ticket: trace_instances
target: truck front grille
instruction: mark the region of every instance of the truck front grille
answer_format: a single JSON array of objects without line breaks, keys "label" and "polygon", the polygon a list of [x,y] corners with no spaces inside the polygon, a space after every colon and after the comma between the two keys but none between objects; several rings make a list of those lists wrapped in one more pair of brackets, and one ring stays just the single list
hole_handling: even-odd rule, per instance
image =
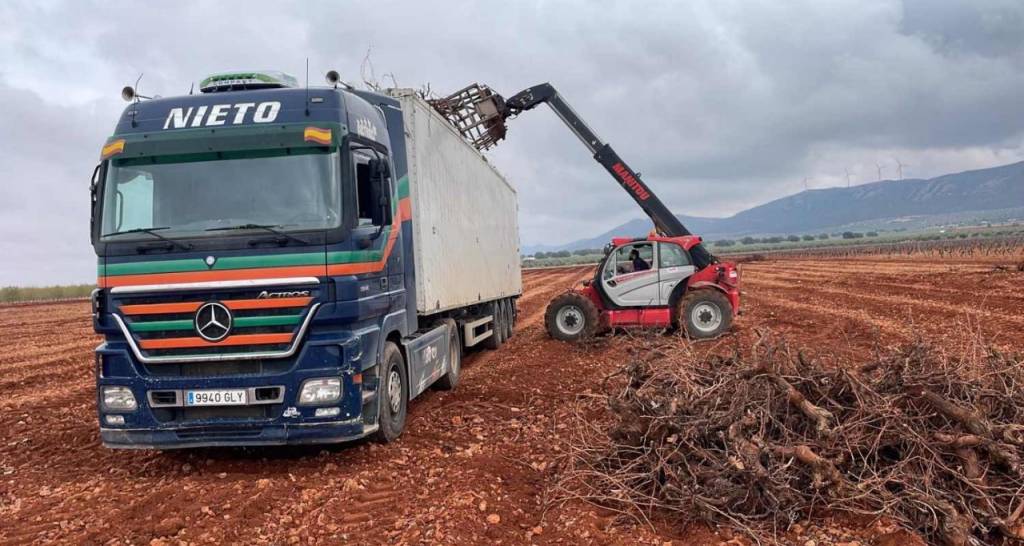
[{"label": "truck front grille", "polygon": [[[154,367],[178,360],[199,362],[203,356],[223,359],[244,358],[248,355],[280,354],[287,351],[297,342],[296,338],[319,293],[318,285],[302,291],[309,294],[295,297],[259,298],[264,287],[223,291],[206,291],[202,293],[167,293],[148,295],[134,295],[118,298],[114,309],[144,360]],[[222,366],[223,374],[253,373],[258,366],[249,365],[245,370]],[[217,369],[197,375],[218,375]],[[188,375],[183,364],[178,374]],[[154,369],[153,375],[166,375]],[[212,319],[216,321],[206,329]]]}]

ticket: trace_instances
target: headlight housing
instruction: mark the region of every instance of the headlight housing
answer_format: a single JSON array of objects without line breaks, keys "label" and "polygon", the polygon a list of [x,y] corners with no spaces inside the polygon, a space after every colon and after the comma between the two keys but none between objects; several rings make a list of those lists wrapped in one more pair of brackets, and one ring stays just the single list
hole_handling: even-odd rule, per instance
[{"label": "headlight housing", "polygon": [[341,378],[337,377],[323,378],[309,379],[303,382],[300,391],[298,402],[299,405],[323,405],[335,403],[341,399],[342,389],[342,385]]},{"label": "headlight housing", "polygon": [[102,400],[104,409],[111,411],[124,412],[131,412],[136,410],[138,406],[133,393],[130,388],[122,386],[104,386],[101,391],[102,393]]}]

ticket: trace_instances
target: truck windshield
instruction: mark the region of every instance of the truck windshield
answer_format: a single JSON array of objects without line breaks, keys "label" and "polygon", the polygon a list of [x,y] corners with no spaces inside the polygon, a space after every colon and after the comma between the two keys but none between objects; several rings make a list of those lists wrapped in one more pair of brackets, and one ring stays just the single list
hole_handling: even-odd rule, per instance
[{"label": "truck windshield", "polygon": [[338,152],[314,151],[298,154],[286,154],[282,151],[271,151],[264,155],[249,152],[233,155],[228,153],[125,159],[112,161],[108,169],[103,191],[102,238],[106,240],[145,238],[145,228],[158,228],[163,237],[217,237],[231,232],[211,229],[245,225],[270,225],[282,231],[328,229],[340,226],[341,207]]}]

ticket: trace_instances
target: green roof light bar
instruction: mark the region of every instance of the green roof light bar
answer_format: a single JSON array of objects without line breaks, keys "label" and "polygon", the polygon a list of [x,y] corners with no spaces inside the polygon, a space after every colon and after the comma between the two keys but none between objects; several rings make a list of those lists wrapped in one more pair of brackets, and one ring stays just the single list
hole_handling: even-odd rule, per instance
[{"label": "green roof light bar", "polygon": [[235,71],[223,73],[213,74],[203,79],[200,83],[200,91],[204,93],[246,89],[285,88],[297,87],[298,83],[296,78],[286,73],[279,71]]}]

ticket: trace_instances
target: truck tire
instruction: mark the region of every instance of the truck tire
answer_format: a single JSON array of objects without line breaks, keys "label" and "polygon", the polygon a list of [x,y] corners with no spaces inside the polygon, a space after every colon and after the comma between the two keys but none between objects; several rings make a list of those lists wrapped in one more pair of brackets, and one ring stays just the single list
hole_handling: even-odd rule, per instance
[{"label": "truck tire", "polygon": [[504,331],[505,333],[503,307],[500,302],[496,301],[491,306],[492,323],[491,327],[492,331],[492,335],[483,340],[484,347],[490,350],[496,350],[500,348],[504,342],[505,338]]},{"label": "truck tire", "polygon": [[565,341],[579,341],[589,339],[595,336],[599,329],[600,315],[596,306],[589,298],[577,293],[569,292],[556,297],[548,306],[545,313],[545,326],[548,332],[553,338]]},{"label": "truck tire", "polygon": [[408,402],[408,382],[404,359],[399,349],[393,342],[387,341],[385,345],[379,371],[378,397],[378,429],[374,436],[377,441],[383,443],[389,443],[397,439],[403,431],[406,418]]},{"label": "truck tire", "polygon": [[450,332],[449,345],[449,371],[435,383],[436,388],[442,390],[453,390],[458,384],[461,374],[462,345],[456,323],[453,319],[448,319],[444,322],[449,323]]},{"label": "truck tire", "polygon": [[510,299],[504,300],[505,318],[505,340],[507,341],[513,337],[514,329],[514,300]]},{"label": "truck tire", "polygon": [[718,290],[706,288],[688,291],[680,301],[677,312],[677,320],[679,325],[683,327],[688,337],[695,339],[705,339],[717,337],[729,329],[731,325],[733,316],[731,304],[726,296]]}]

